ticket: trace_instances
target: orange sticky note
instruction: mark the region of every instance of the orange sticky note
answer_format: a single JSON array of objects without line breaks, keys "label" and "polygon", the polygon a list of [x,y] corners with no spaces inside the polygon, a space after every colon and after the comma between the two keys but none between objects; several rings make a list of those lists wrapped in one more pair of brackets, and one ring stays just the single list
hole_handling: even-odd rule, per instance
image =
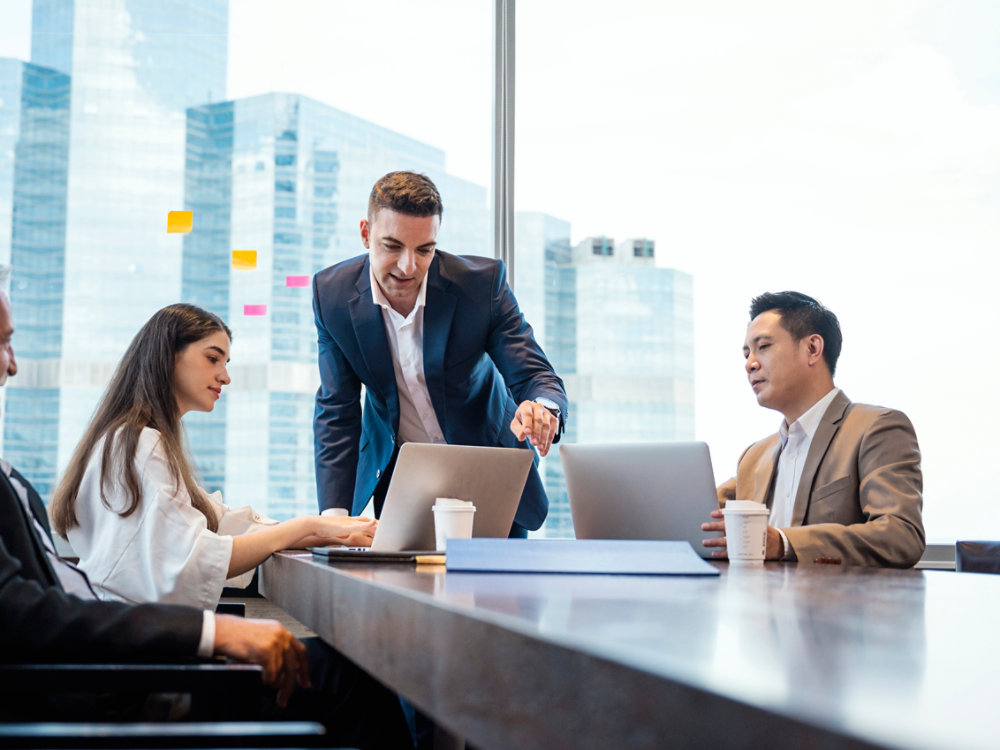
[{"label": "orange sticky note", "polygon": [[231,264],[233,268],[248,269],[255,269],[257,264],[257,251],[253,250],[232,250],[232,260]]},{"label": "orange sticky note", "polygon": [[260,304],[256,305],[244,304],[244,316],[264,316],[267,312],[267,304]]},{"label": "orange sticky note", "polygon": [[167,219],[167,233],[188,233],[192,231],[193,221],[193,211],[169,211]]},{"label": "orange sticky note", "polygon": [[291,275],[286,277],[286,287],[305,287],[309,286],[310,277],[306,275]]}]

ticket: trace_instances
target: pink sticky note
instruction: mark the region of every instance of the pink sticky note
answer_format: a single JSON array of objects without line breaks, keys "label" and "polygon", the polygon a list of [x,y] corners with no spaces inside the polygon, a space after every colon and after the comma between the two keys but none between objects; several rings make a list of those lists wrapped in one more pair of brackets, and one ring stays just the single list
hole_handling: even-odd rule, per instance
[{"label": "pink sticky note", "polygon": [[305,287],[309,286],[309,276],[286,276],[286,287]]},{"label": "pink sticky note", "polygon": [[267,312],[267,304],[252,305],[248,304],[244,306],[244,316],[264,316]]}]

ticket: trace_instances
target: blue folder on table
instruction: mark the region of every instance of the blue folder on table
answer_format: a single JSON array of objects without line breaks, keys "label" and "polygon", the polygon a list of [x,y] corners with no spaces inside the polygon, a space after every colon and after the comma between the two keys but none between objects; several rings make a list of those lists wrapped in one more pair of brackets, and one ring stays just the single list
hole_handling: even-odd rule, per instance
[{"label": "blue folder on table", "polygon": [[613,540],[556,540],[473,538],[471,539],[447,539],[446,566],[448,571],[606,574],[657,575],[719,575],[719,570],[698,556],[687,541]]}]

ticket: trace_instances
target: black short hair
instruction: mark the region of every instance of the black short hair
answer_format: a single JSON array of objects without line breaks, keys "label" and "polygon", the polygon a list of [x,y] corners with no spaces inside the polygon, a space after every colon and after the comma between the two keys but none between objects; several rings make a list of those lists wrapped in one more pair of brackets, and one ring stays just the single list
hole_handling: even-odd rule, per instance
[{"label": "black short hair", "polygon": [[776,293],[765,293],[753,298],[750,307],[750,317],[751,321],[764,312],[773,311],[780,313],[781,324],[791,335],[797,341],[814,334],[820,335],[824,342],[823,356],[832,377],[835,372],[836,365],[842,348],[842,335],[839,322],[835,314],[815,299],[799,292],[785,291]]}]

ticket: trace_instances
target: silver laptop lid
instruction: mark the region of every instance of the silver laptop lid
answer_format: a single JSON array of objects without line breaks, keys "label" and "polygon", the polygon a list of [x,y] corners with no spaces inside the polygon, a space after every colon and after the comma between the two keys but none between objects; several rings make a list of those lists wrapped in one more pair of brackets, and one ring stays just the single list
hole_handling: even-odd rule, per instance
[{"label": "silver laptop lid", "polygon": [[700,556],[709,557],[711,552],[701,545],[702,539],[715,535],[700,531],[701,524],[710,520],[711,510],[719,508],[708,446],[703,442],[675,442],[671,443],[641,443],[561,445],[560,450],[576,537],[583,539],[651,539],[688,541]]},{"label": "silver laptop lid", "polygon": [[435,540],[432,507],[437,497],[447,497],[473,501],[476,508],[473,526],[473,537],[508,537],[534,455],[532,451],[523,449],[413,443],[406,443],[401,446],[372,545],[372,551],[434,550]]}]

